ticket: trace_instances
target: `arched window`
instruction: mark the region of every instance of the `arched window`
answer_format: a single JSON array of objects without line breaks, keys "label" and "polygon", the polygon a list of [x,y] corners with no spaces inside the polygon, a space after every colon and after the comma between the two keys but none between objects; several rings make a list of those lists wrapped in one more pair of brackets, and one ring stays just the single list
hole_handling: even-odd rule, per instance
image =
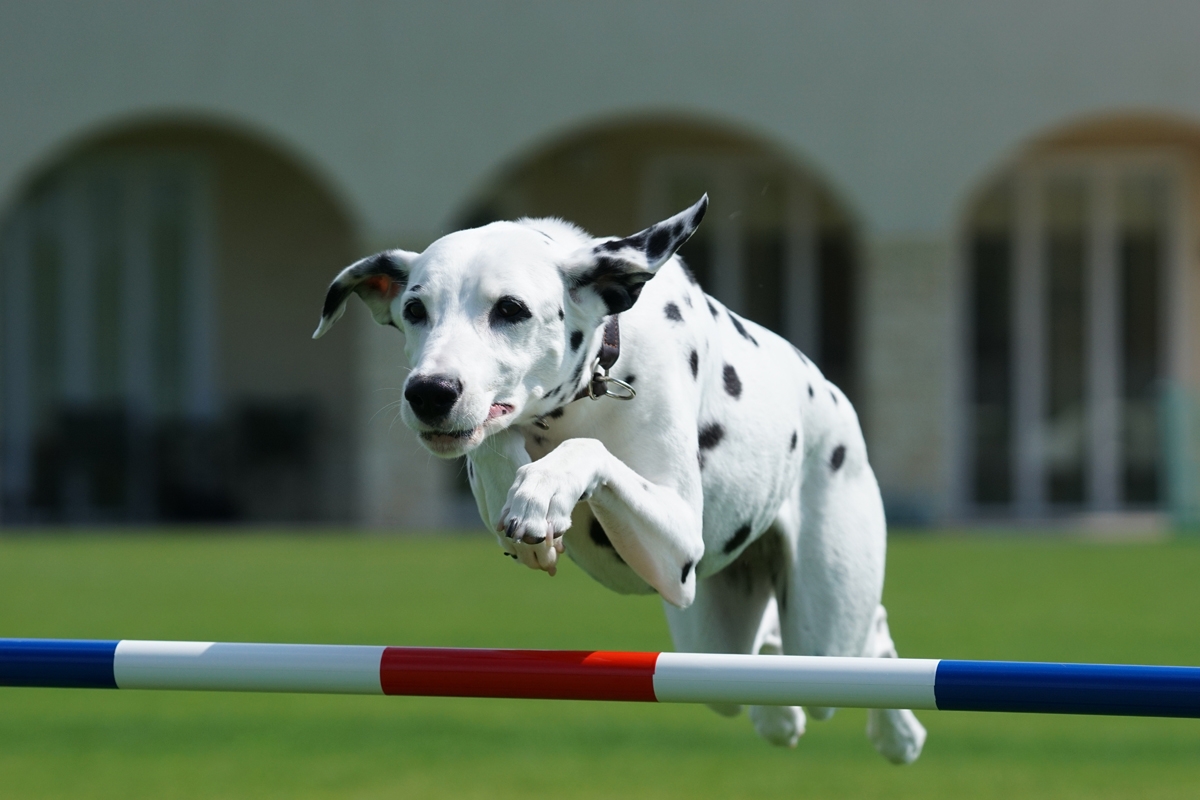
[{"label": "arched window", "polygon": [[121,509],[141,508],[149,517],[151,500],[145,493],[146,483],[133,474],[146,456],[136,451],[149,443],[138,431],[167,421],[202,425],[217,413],[213,382],[211,335],[213,233],[208,165],[200,158],[162,152],[109,153],[102,157],[75,160],[55,171],[26,194],[5,225],[2,268],[5,284],[4,367],[5,495],[37,516],[92,517]]},{"label": "arched window", "polygon": [[152,521],[346,519],[351,512],[353,335],[348,333],[319,348],[310,344],[314,298],[321,297],[332,271],[349,262],[356,250],[348,223],[326,191],[290,159],[248,136],[212,124],[162,122],[119,129],[93,137],[35,177],[0,218],[0,499],[5,523]]},{"label": "arched window", "polygon": [[754,137],[719,126],[689,121],[637,121],[598,126],[555,142],[500,172],[456,223],[463,228],[523,216],[560,216],[579,224],[598,236],[631,232],[689,206],[706,191],[710,196],[710,211],[697,234],[680,252],[705,289],[733,310],[785,336],[814,359],[828,377],[854,398],[857,387],[857,242],[851,217],[826,184],[797,162]]},{"label": "arched window", "polygon": [[[783,335],[815,361],[829,379],[856,401],[858,358],[857,239],[850,215],[823,181],[793,159],[752,136],[720,126],[693,121],[645,120],[599,125],[554,142],[500,171],[453,225],[472,228],[495,220],[534,216],[557,216],[575,222],[597,236],[631,233],[693,204],[704,192],[710,195],[710,208],[698,232],[679,252],[704,289],[732,310]],[[469,491],[461,463],[452,465],[460,490]]]},{"label": "arched window", "polygon": [[1115,511],[1162,508],[1169,499],[1167,387],[1178,369],[1174,354],[1180,335],[1175,299],[1184,270],[1185,185],[1191,164],[1189,149],[1176,132],[1125,124],[1078,129],[1040,143],[978,194],[969,217],[966,244],[969,331],[968,403],[969,501],[979,510],[996,509],[1034,517],[1061,511]]}]

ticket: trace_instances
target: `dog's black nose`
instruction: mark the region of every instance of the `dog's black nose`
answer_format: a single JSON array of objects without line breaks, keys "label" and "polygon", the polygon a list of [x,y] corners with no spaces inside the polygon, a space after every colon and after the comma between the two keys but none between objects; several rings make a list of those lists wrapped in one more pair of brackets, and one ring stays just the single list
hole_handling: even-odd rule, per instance
[{"label": "dog's black nose", "polygon": [[448,415],[462,393],[461,381],[444,376],[435,375],[410,378],[404,393],[405,398],[418,418],[427,424],[432,424]]}]

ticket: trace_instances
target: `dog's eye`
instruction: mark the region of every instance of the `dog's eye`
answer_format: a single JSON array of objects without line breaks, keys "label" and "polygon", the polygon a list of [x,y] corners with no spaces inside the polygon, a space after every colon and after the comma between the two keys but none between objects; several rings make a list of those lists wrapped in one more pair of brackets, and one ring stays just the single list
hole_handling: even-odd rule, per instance
[{"label": "dog's eye", "polygon": [[516,298],[509,296],[501,297],[492,309],[491,316],[493,322],[516,323],[531,318],[531,313],[526,305]]},{"label": "dog's eye", "polygon": [[421,324],[427,320],[427,312],[425,306],[420,300],[412,299],[407,302],[403,308],[403,315],[406,321],[414,325]]}]

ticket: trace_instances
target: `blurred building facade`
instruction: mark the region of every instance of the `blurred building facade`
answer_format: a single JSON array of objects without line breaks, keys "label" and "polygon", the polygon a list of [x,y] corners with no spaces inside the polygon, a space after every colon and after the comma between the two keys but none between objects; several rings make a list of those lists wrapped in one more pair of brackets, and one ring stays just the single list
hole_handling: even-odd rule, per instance
[{"label": "blurred building facade", "polygon": [[345,322],[318,343],[309,340],[327,281],[355,257],[394,245],[418,250],[450,229],[524,215],[562,215],[598,234],[627,234],[710,193],[713,211],[683,254],[710,294],[794,341],[856,402],[892,521],[1032,520],[1135,513],[1194,520],[1200,491],[1200,225],[1200,56],[1190,34],[1200,28],[1200,7],[1183,4],[748,4],[540,4],[453,2],[413,7],[390,3],[222,2],[175,8],[124,0],[95,4],[69,1],[0,7],[0,479],[2,524],[232,521],[354,523],[389,529],[477,525],[459,466],[424,454],[394,413],[405,373],[401,336],[352,306]]}]

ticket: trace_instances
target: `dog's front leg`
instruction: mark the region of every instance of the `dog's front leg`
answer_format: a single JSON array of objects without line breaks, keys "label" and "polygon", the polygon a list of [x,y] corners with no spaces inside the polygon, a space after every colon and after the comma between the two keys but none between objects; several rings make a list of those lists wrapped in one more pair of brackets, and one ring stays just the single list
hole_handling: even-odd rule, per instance
[{"label": "dog's front leg", "polygon": [[508,429],[492,435],[468,455],[468,476],[481,518],[489,528],[497,533],[498,542],[504,551],[531,568],[544,570],[553,575],[556,570],[557,556],[564,550],[561,539],[552,537],[546,541],[519,541],[507,535],[500,523],[502,510],[520,468],[531,460],[525,448],[524,437],[519,431]]},{"label": "dog's front leg", "polygon": [[516,541],[545,543],[566,532],[571,527],[571,513],[576,504],[586,499],[616,550],[632,570],[675,606],[686,607],[695,597],[694,567],[704,552],[699,508],[686,501],[678,488],[653,484],[610,453],[599,440],[568,439],[540,460],[519,467],[499,524]]},{"label": "dog's front leg", "polygon": [[490,530],[496,528],[510,488],[516,478],[518,469],[531,461],[524,444],[524,438],[519,431],[505,429],[487,438],[475,449],[468,454],[468,476],[481,518]]}]

